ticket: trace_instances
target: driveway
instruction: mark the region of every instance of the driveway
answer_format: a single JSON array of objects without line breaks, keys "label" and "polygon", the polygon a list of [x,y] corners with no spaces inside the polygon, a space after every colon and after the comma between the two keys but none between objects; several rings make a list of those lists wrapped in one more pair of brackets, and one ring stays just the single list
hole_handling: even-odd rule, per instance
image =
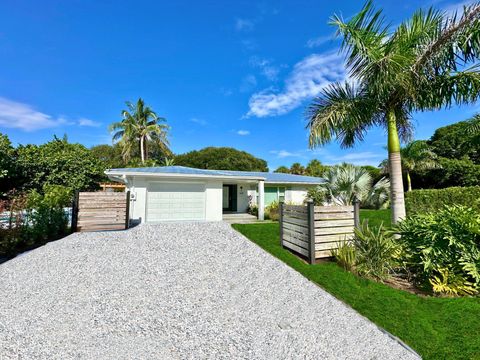
[{"label": "driveway", "polygon": [[224,223],[170,223],[159,225],[144,225],[122,232],[78,233],[40,248],[0,265],[0,358],[87,359],[413,359],[417,357],[369,321],[255,245]]}]

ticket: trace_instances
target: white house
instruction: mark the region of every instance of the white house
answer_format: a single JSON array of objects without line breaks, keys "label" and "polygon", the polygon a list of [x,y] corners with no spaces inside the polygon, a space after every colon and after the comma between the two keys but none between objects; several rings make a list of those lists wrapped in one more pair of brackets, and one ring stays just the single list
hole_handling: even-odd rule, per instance
[{"label": "white house", "polygon": [[130,217],[134,222],[154,222],[180,220],[190,220],[221,221],[224,213],[246,213],[250,204],[256,204],[258,208],[258,216],[259,220],[264,220],[264,208],[275,200],[301,204],[305,199],[308,189],[319,184],[323,180],[314,177],[277,173],[198,169],[179,166],[168,166],[164,167],[132,168],[111,169],[106,171],[107,176],[112,180],[124,183],[131,194]]}]

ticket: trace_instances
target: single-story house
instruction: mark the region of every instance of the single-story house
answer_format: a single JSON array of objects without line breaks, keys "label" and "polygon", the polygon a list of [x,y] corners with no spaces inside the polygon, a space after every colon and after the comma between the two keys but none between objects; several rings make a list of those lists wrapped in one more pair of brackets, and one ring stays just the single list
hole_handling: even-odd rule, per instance
[{"label": "single-story house", "polygon": [[317,186],[323,180],[315,177],[278,173],[198,169],[179,166],[167,166],[163,167],[133,168],[108,169],[105,173],[111,180],[124,183],[130,192],[130,220],[137,222],[154,222],[180,220],[190,220],[221,221],[224,213],[246,213],[250,205],[258,205],[258,219],[264,220],[264,208],[274,201],[284,201],[289,203],[302,204],[306,197],[308,189]]}]

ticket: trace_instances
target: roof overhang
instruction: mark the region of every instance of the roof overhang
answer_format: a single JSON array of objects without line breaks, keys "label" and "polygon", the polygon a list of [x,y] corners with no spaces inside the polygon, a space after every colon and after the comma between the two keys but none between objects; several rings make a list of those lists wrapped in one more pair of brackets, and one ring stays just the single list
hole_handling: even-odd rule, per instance
[{"label": "roof overhang", "polygon": [[111,180],[118,181],[126,183],[128,177],[143,177],[165,179],[201,179],[205,180],[212,179],[222,180],[249,181],[262,181],[260,180],[266,181],[265,177],[245,176],[212,175],[196,174],[168,173],[160,173],[138,172],[133,171],[131,172],[124,172],[108,171],[108,170],[104,172]]}]

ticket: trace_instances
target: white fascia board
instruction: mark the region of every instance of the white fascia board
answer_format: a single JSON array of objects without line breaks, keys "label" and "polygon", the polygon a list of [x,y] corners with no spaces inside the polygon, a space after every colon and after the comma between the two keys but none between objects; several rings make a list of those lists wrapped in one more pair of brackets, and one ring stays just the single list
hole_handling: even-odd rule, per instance
[{"label": "white fascia board", "polygon": [[211,175],[197,174],[190,174],[168,173],[158,173],[136,172],[113,172],[105,171],[105,173],[109,178],[114,177],[121,177],[125,176],[129,177],[134,176],[150,177],[165,178],[177,178],[198,179],[202,179],[209,180],[207,179],[232,180],[265,180],[265,177],[240,176]]},{"label": "white fascia board", "polygon": [[273,182],[267,181],[266,180],[265,185],[302,185],[319,185],[322,183],[306,182]]}]

